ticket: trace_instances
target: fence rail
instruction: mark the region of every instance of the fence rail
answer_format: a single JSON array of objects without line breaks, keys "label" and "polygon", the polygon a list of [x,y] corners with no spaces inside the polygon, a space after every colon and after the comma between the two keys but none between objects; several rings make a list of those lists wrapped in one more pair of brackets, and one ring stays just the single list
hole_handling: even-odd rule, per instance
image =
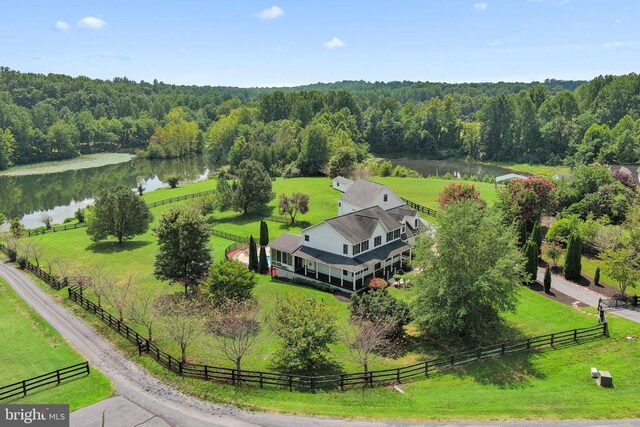
[{"label": "fence rail", "polygon": [[[243,370],[207,365],[193,364],[185,362],[160,349],[155,342],[151,341],[83,295],[83,288],[77,284],[67,288],[70,299],[100,319],[112,329],[136,345],[140,355],[146,353],[164,367],[178,375],[233,384],[245,383],[286,388],[290,390],[301,390],[314,392],[319,389],[341,389],[358,386],[369,386],[393,383],[400,383],[426,377],[437,372],[486,359],[539,348],[546,346],[554,347],[579,343],[583,341],[609,336],[606,318],[601,324],[588,328],[579,328],[538,336],[515,340],[455,353],[406,366],[374,371],[315,376],[307,376],[283,373]],[[43,279],[53,287],[52,281],[60,282],[52,276],[31,264],[29,271],[40,270]],[[0,244],[0,250],[5,248]]]},{"label": "fence rail", "polygon": [[[58,232],[76,229],[79,228],[86,227],[86,222],[82,222],[83,223],[66,224],[55,226],[48,228],[43,227],[32,229],[26,229],[25,231],[28,237],[54,232]],[[215,190],[207,190],[205,191],[178,196],[153,202],[146,205],[151,208],[184,200],[200,197],[207,195],[214,194]]]},{"label": "fence rail", "polygon": [[402,200],[406,203],[408,207],[417,211],[420,212],[426,213],[428,215],[433,216],[437,216],[437,211],[433,209],[419,204],[410,200],[401,197]]},{"label": "fence rail", "polygon": [[5,400],[19,395],[26,396],[27,392],[42,387],[53,384],[59,385],[62,381],[82,375],[90,375],[90,370],[89,363],[85,361],[81,363],[73,365],[14,383],[0,387],[0,400]]},{"label": "fence rail", "polygon": [[214,228],[213,230],[212,228],[212,235],[214,236],[221,237],[225,239],[240,243],[247,244],[249,243],[249,237],[244,237],[230,233],[220,231]]},{"label": "fence rail", "polygon": [[608,336],[607,323],[588,328],[579,328],[487,346],[456,353],[407,366],[375,371],[316,376],[308,376],[260,371],[242,370],[208,365],[194,364],[184,362],[159,348],[155,343],[138,333],[82,295],[81,287],[73,286],[68,288],[70,298],[89,311],[137,346],[139,354],[145,353],[169,370],[181,376],[217,381],[231,384],[248,383],[263,386],[275,386],[287,388],[291,390],[304,390],[313,392],[319,389],[338,389],[343,390],[348,387],[406,382],[421,377],[425,377],[443,370],[486,359],[547,346],[556,346],[570,344],[577,344],[581,341]]}]

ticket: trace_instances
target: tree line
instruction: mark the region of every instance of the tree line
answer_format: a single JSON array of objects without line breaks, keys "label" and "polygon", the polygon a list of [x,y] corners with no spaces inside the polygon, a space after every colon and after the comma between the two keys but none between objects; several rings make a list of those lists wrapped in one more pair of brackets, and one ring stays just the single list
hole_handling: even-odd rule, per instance
[{"label": "tree line", "polygon": [[370,152],[400,154],[404,152],[440,158],[469,157],[473,159],[523,161],[537,163],[631,163],[639,160],[640,152],[636,147],[640,134],[640,77],[635,74],[620,76],[600,76],[588,82],[550,80],[540,83],[502,83],[456,84],[421,82],[344,82],[279,89],[271,88],[248,89],[202,86],[178,86],[157,82],[134,82],[122,77],[107,81],[78,77],[21,73],[4,68],[0,70],[0,169],[16,164],[75,157],[81,152],[144,149],[150,157],[181,157],[200,153],[208,149],[214,157],[233,166],[248,158],[261,162],[271,175],[342,174],[368,158]]}]

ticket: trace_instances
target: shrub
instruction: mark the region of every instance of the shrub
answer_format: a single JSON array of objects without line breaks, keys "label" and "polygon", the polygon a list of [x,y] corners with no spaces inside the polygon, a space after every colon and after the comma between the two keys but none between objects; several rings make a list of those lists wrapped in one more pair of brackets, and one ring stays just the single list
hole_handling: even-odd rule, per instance
[{"label": "shrub", "polygon": [[10,262],[16,262],[17,258],[17,252],[13,249],[9,248],[5,248],[5,253],[7,256]]},{"label": "shrub", "polygon": [[439,194],[439,204],[442,209],[453,203],[465,202],[469,200],[477,202],[481,206],[485,208],[486,204],[480,197],[480,193],[473,184],[453,182],[447,185]]},{"label": "shrub", "polygon": [[527,261],[525,268],[528,275],[529,280],[530,284],[536,280],[537,272],[537,267],[538,251],[537,244],[532,240],[528,240],[523,249]]},{"label": "shrub", "polygon": [[420,173],[412,169],[402,166],[399,165],[394,168],[392,175],[395,177],[401,177],[406,178],[404,177],[413,178],[421,178],[422,176]]},{"label": "shrub", "polygon": [[564,276],[567,280],[571,280],[575,281],[580,279],[581,275],[581,266],[582,244],[581,238],[577,234],[572,234],[569,239],[564,269]]},{"label": "shrub", "polygon": [[178,187],[179,183],[180,183],[180,179],[178,176],[174,175],[167,177],[167,182],[170,187],[170,188],[174,189],[174,188]]},{"label": "shrub", "polygon": [[17,263],[21,269],[27,268],[26,267],[27,263],[27,259],[25,257],[21,256],[17,258]]},{"label": "shrub", "polygon": [[207,281],[211,295],[214,300],[217,304],[223,304],[230,300],[241,301],[251,299],[253,289],[257,282],[257,278],[254,272],[248,269],[242,264],[235,260],[224,260],[224,259],[213,264],[211,267]]},{"label": "shrub", "polygon": [[72,217],[68,217],[63,220],[63,224],[66,224],[71,222],[75,220],[76,219]]},{"label": "shrub", "polygon": [[552,278],[550,269],[551,268],[547,267],[545,272],[543,285],[544,287],[544,291],[547,293],[551,292],[550,291]]},{"label": "shrub", "polygon": [[554,223],[549,229],[546,236],[547,240],[553,242],[557,242],[567,244],[570,235],[578,231],[578,220],[571,218],[562,218]]},{"label": "shrub", "polygon": [[391,175],[392,173],[392,165],[390,161],[383,161],[379,166],[377,172],[379,176],[383,177],[387,177]]},{"label": "shrub", "polygon": [[382,278],[374,277],[369,280],[369,281],[367,285],[369,289],[377,290],[386,288],[388,285],[387,281]]},{"label": "shrub", "polygon": [[85,210],[83,209],[77,209],[74,214],[75,219],[77,219],[79,223],[84,223],[85,221]]}]

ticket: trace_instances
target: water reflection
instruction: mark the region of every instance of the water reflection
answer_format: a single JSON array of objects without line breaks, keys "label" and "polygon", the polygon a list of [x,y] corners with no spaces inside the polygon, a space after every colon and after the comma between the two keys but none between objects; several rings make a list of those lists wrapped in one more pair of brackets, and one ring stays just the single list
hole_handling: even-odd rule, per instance
[{"label": "water reflection", "polygon": [[54,218],[54,223],[61,223],[64,218],[71,217],[78,208],[85,207],[93,201],[92,197],[103,188],[118,185],[124,185],[134,189],[140,181],[147,192],[166,186],[165,182],[168,176],[177,175],[183,180],[194,181],[206,179],[209,173],[215,166],[208,158],[202,157],[184,159],[162,160],[134,159],[128,162],[95,168],[67,171],[53,174],[9,177],[0,177],[0,212],[11,218],[18,216],[23,217],[23,224],[29,228],[40,226],[42,214],[46,212]]},{"label": "water reflection", "polygon": [[[424,176],[441,176],[447,173],[459,178],[466,176],[473,176],[482,177],[486,175],[493,176],[498,176],[515,172],[512,170],[494,165],[490,165],[472,162],[467,162],[460,160],[439,160],[423,159],[395,158],[390,159],[384,159],[390,161],[394,167],[398,165],[404,166],[417,171]],[[518,172],[524,175],[529,174]]]}]

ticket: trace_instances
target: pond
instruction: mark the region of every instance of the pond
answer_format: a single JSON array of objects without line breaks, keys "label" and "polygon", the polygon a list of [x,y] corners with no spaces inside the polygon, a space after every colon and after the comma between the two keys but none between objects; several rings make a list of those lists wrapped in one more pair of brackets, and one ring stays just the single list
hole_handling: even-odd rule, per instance
[{"label": "pond", "polygon": [[194,182],[206,179],[215,166],[211,161],[203,157],[193,157],[184,159],[156,160],[137,158],[126,162],[98,167],[45,174],[18,176],[0,176],[0,212],[8,218],[21,217],[23,225],[28,228],[34,228],[42,225],[41,219],[44,212],[52,216],[54,225],[61,223],[65,218],[72,217],[77,209],[85,207],[93,202],[93,198],[102,188],[119,185],[135,188],[140,181],[147,192],[166,186],[165,179],[170,176],[176,175],[189,182]]},{"label": "pond", "polygon": [[398,165],[407,167],[415,170],[424,176],[440,176],[449,173],[457,177],[468,176],[474,176],[481,177],[486,175],[493,176],[498,176],[510,173],[519,173],[523,175],[529,175],[527,174],[498,166],[460,160],[438,160],[414,158],[389,158],[384,160],[389,160],[394,167]]}]

